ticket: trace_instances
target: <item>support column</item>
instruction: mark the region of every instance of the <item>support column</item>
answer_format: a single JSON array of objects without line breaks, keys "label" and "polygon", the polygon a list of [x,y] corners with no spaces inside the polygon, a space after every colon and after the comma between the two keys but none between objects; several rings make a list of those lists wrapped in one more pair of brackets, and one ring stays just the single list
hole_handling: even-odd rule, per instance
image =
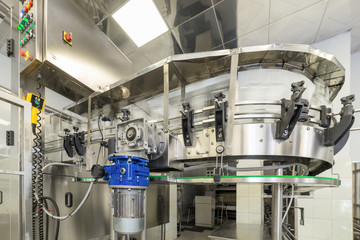
[{"label": "support column", "polygon": [[[272,230],[271,232],[272,240],[282,240],[282,210],[283,206],[282,197],[282,184],[278,183],[274,184],[273,183],[272,196]],[[276,170],[276,175],[280,176],[283,175],[283,169],[280,169]]]}]

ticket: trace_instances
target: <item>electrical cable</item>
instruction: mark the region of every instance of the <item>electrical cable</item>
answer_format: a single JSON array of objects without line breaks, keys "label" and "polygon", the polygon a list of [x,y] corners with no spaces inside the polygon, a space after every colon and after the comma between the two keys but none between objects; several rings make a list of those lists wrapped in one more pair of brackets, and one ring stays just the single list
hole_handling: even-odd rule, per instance
[{"label": "electrical cable", "polygon": [[[41,122],[42,118],[41,115],[42,113],[41,108],[38,108],[36,125],[34,129],[33,128],[33,133],[35,136],[33,140],[34,146],[33,145],[32,166],[32,183],[33,217],[32,221],[33,225],[33,239],[35,239],[36,233],[36,215],[35,211],[36,206],[35,202],[38,204],[40,209],[43,208],[42,200],[43,192],[43,182],[42,169],[43,157],[42,130],[41,131],[42,126]],[[39,213],[38,215],[39,239],[42,240],[44,239],[43,218],[43,214]],[[39,100],[40,102],[41,96],[41,87],[42,89],[41,81],[42,77],[39,72],[37,79],[37,89]],[[40,198],[40,200],[37,199]]]},{"label": "electrical cable", "polygon": [[[86,194],[76,209],[69,214],[65,216],[56,216],[52,214],[48,211],[49,210],[43,207],[44,208],[42,208],[45,213],[50,217],[53,219],[60,221],[66,220],[67,218],[71,217],[76,214],[86,201],[88,198],[91,192],[92,188],[94,184],[94,181],[91,182]],[[38,196],[36,192],[36,198],[39,203],[40,201],[39,196]]]},{"label": "electrical cable", "polygon": [[[54,205],[55,211],[58,217],[59,215],[60,217],[60,213],[59,208],[55,200],[49,197],[43,197],[43,201],[44,200],[49,200]],[[60,224],[60,221],[57,221],[56,225],[55,236],[55,240],[58,240]],[[49,216],[47,216],[47,231],[46,235],[48,238],[48,220]],[[47,206],[46,201],[44,201],[44,204],[47,209]],[[48,239],[47,237],[46,239]]]}]

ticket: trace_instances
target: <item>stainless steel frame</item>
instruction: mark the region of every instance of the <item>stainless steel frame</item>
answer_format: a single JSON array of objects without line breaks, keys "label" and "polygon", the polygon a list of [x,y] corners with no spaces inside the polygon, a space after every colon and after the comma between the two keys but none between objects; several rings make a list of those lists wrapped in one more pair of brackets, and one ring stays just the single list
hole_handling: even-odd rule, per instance
[{"label": "stainless steel frame", "polygon": [[0,174],[5,174],[18,175],[22,180],[20,189],[22,189],[19,194],[21,197],[22,203],[20,203],[21,208],[18,210],[21,212],[20,216],[23,216],[18,221],[19,226],[23,226],[23,228],[19,228],[21,239],[32,239],[32,206],[31,183],[32,183],[31,176],[32,148],[31,115],[31,104],[11,94],[0,91],[0,100],[18,107],[21,108],[21,113],[19,116],[22,120],[21,125],[20,130],[21,128],[20,140],[19,138],[21,149],[21,153],[18,160],[19,162],[19,171],[11,171],[1,170]]}]

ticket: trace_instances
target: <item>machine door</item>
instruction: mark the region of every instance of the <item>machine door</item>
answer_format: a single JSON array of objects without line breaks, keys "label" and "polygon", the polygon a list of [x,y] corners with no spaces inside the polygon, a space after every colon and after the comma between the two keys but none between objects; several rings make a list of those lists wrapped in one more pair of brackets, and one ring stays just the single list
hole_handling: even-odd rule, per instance
[{"label": "machine door", "polygon": [[31,217],[32,213],[31,172],[32,147],[31,118],[31,104],[9,93],[0,90],[0,227],[1,239],[17,240],[18,239],[32,239],[32,222]]}]

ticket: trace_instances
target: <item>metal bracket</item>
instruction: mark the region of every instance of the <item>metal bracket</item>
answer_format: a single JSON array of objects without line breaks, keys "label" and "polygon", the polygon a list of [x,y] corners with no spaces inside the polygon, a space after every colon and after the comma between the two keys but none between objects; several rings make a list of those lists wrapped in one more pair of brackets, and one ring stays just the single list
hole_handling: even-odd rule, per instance
[{"label": "metal bracket", "polygon": [[216,100],[215,103],[215,126],[216,132],[215,130],[216,136],[216,141],[218,142],[225,141],[225,124],[227,121],[227,112],[228,102],[223,100],[226,96],[221,92],[215,95]]},{"label": "metal bracket", "polygon": [[331,122],[331,116],[328,114],[331,113],[331,108],[327,108],[325,105],[321,105],[323,106],[320,106],[320,126],[326,128],[330,126]]},{"label": "metal bracket", "polygon": [[192,146],[193,142],[194,135],[192,129],[194,126],[194,110],[191,110],[190,104],[188,103],[184,103],[182,104],[184,111],[180,111],[180,112],[182,115],[182,130],[184,142],[185,147],[186,146]]},{"label": "metal bracket", "polygon": [[291,100],[281,99],[282,104],[281,105],[281,120],[277,121],[276,128],[276,132],[275,139],[285,140],[289,138],[295,126],[298,121],[303,121],[303,122],[308,120],[308,114],[309,110],[308,109],[309,103],[306,99],[302,99],[301,97],[306,88],[304,86],[305,81],[299,81],[301,82],[292,83],[292,88],[291,90],[293,93],[291,97]]},{"label": "metal bracket", "polygon": [[354,115],[354,109],[352,103],[355,99],[355,95],[351,95],[341,98],[341,102],[343,106],[340,113],[340,120],[334,127],[325,129],[324,134],[324,145],[327,146],[335,146],[334,149],[334,154],[335,154],[339,151],[340,151],[347,141],[347,140],[349,136],[349,131],[353,124],[355,119]]},{"label": "metal bracket", "polygon": [[126,121],[130,120],[130,116],[129,118],[130,113],[129,109],[121,109],[121,111],[123,115],[122,119],[120,120],[125,121]]},{"label": "metal bracket", "polygon": [[79,156],[83,156],[85,154],[86,148],[85,146],[84,148],[85,140],[85,132],[83,131],[78,133],[79,132],[74,133],[74,141],[75,149]]},{"label": "metal bracket", "polygon": [[66,136],[64,138],[63,142],[63,146],[66,152],[69,157],[73,157],[74,155],[72,146],[73,148],[74,144],[74,136],[70,134],[70,130],[68,129],[64,129],[65,134]]}]

